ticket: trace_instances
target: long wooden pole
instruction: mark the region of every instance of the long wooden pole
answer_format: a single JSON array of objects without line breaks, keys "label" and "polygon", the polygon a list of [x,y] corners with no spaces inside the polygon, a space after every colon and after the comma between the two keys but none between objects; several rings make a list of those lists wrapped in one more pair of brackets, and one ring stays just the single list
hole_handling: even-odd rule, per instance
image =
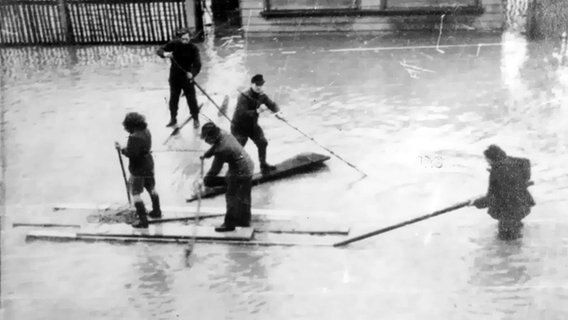
[{"label": "long wooden pole", "polygon": [[380,234],[411,224],[424,220],[468,206],[472,203],[472,200],[467,200],[441,210],[425,215],[403,222],[387,227],[358,236],[333,244],[334,247],[339,247],[374,236]]},{"label": "long wooden pole", "polygon": [[121,152],[119,148],[116,148],[120,164],[122,172],[123,179],[125,184],[128,201],[130,205],[132,204],[127,180],[123,162],[122,156]]},{"label": "long wooden pole", "polygon": [[368,176],[367,174],[348,161],[343,158],[330,149],[324,146],[313,138],[295,126],[293,125],[285,119],[281,117],[277,116],[277,118],[286,124],[290,127],[303,135],[334,156],[343,162],[357,171],[362,174],[362,179]]},{"label": "long wooden pole", "polygon": [[194,234],[191,242],[189,242],[185,252],[186,261],[186,265],[189,266],[189,257],[193,251],[195,246],[197,234],[197,227],[199,223],[200,218],[201,200],[201,194],[203,190],[203,185],[201,184],[203,179],[204,171],[204,159],[200,157],[200,179],[197,193],[198,201],[195,220],[196,222],[194,226]]}]

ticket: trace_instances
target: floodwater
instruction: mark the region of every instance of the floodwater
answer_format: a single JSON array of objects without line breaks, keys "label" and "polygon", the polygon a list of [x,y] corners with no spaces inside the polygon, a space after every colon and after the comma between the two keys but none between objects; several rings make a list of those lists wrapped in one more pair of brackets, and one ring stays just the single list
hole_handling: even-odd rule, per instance
[{"label": "floodwater", "polygon": [[[168,63],[156,57],[151,46],[116,46],[1,49],[2,61],[1,101],[4,120],[2,159],[5,163],[6,203],[2,235],[2,319],[517,319],[568,319],[568,219],[566,212],[568,181],[566,132],[568,76],[566,67],[556,65],[552,58],[555,42],[529,43],[519,34],[467,34],[445,34],[436,49],[437,34],[370,37],[304,37],[246,40],[240,38],[210,39],[200,46],[204,65],[197,81],[219,104],[226,93],[230,98],[230,115],[238,93],[255,73],[265,74],[267,93],[280,104],[289,122],[314,139],[318,144],[266,113],[260,119],[269,140],[269,160],[276,163],[300,152],[328,153],[319,143],[369,175],[360,181],[360,173],[333,155],[323,170],[256,187],[253,191],[254,208],[331,212],[327,219],[350,226],[352,236],[440,209],[484,193],[488,175],[482,153],[487,144],[499,143],[509,154],[531,158],[534,186],[530,189],[537,203],[517,240],[500,240],[495,222],[483,210],[465,208],[341,248],[287,247],[247,247],[198,243],[189,269],[184,264],[181,244],[145,244],[25,242],[26,229],[10,227],[18,218],[65,215],[50,209],[54,203],[125,203],[126,198],[114,142],[127,140],[120,122],[127,111],[138,111],[146,115],[153,135],[159,193],[165,206],[184,205],[200,162],[196,152],[164,152],[167,148],[206,149],[189,126],[166,146],[168,113],[166,104]],[[209,102],[202,113],[227,129],[228,123]],[[204,201],[203,206],[223,206],[223,196]],[[180,120],[189,114],[182,99]],[[257,160],[254,144],[246,147]]]}]

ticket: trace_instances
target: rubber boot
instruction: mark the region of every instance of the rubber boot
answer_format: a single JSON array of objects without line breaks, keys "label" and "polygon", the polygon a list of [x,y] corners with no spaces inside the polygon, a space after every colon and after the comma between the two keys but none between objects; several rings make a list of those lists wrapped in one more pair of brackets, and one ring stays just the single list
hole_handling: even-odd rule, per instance
[{"label": "rubber boot", "polygon": [[235,230],[235,228],[234,226],[230,226],[225,224],[223,224],[213,229],[217,232],[230,232]]},{"label": "rubber boot", "polygon": [[139,221],[131,226],[134,228],[148,228],[148,224],[147,215],[144,203],[142,202],[135,202],[135,206],[137,215],[139,219]]},{"label": "rubber boot", "polygon": [[271,165],[266,162],[266,147],[258,147],[258,151],[260,166],[261,172],[262,174],[266,174],[270,172],[270,171],[274,171],[276,168],[275,166]]},{"label": "rubber boot", "polygon": [[170,111],[170,122],[165,126],[167,127],[171,127],[176,126],[177,122],[177,112],[174,112]]},{"label": "rubber boot", "polygon": [[165,126],[168,127],[172,127],[176,126],[177,123],[177,119],[174,117],[173,116],[170,120],[170,122]]},{"label": "rubber boot", "polygon": [[162,214],[160,206],[160,200],[158,195],[156,194],[157,195],[152,195],[150,196],[152,203],[152,210],[148,215],[149,217],[153,219],[157,219],[162,217]]}]

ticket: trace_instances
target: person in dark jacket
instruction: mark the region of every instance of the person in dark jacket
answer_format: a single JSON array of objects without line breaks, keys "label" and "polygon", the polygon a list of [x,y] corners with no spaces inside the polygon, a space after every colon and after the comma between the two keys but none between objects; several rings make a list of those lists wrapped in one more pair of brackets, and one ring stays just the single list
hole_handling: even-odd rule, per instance
[{"label": "person in dark jacket", "polygon": [[479,209],[484,208],[488,208],[488,214],[493,218],[499,221],[499,230],[500,234],[514,232],[522,226],[521,220],[525,218],[531,211],[531,207],[535,205],[534,200],[528,190],[530,183],[531,174],[530,161],[527,159],[508,156],[501,148],[495,145],[490,145],[484,152],[485,157],[490,166],[489,185],[487,195],[472,202]]},{"label": "person in dark jacket", "polygon": [[203,182],[205,186],[212,187],[219,184],[219,177],[217,176],[226,162],[228,165],[228,170],[225,179],[227,187],[226,196],[226,212],[224,222],[221,226],[214,228],[218,232],[233,231],[236,226],[245,227],[249,227],[251,218],[251,199],[252,179],[254,168],[254,164],[250,157],[234,136],[222,130],[213,123],[209,122],[202,126],[201,137],[207,143],[212,146],[201,158],[209,158],[214,157],[212,164],[209,170],[206,174]]},{"label": "person in dark jacket", "polygon": [[193,80],[199,73],[201,69],[201,62],[199,50],[191,41],[191,30],[184,28],[177,31],[178,38],[169,42],[157,50],[157,54],[162,58],[171,58],[171,64],[169,76],[170,96],[169,104],[170,114],[170,121],[167,125],[168,127],[177,125],[177,118],[179,98],[182,91],[185,95],[189,109],[190,114],[193,119],[195,128],[199,128],[199,118],[198,120],[199,109]]},{"label": "person in dark jacket", "polygon": [[264,174],[276,168],[266,162],[266,155],[268,142],[261,127],[258,125],[259,110],[260,106],[264,105],[269,109],[276,114],[277,117],[282,117],[278,105],[270,99],[267,95],[263,93],[263,86],[265,82],[262,75],[258,74],[252,77],[250,89],[245,92],[240,93],[231,123],[231,132],[242,146],[245,146],[249,138],[254,142],[258,149],[258,154],[261,170]]},{"label": "person in dark jacket", "polygon": [[145,188],[149,194],[152,202],[152,211],[148,214],[152,218],[161,218],[161,212],[159,196],[155,188],[154,167],[153,157],[151,153],[152,140],[150,131],[147,128],[147,124],[143,115],[135,112],[130,112],[125,117],[123,123],[124,129],[131,135],[129,135],[126,147],[122,148],[118,142],[115,142],[116,148],[120,149],[123,155],[129,158],[129,166],[130,178],[129,180],[130,190],[139,220],[133,227],[138,228],[148,228],[147,213],[141,195]]}]

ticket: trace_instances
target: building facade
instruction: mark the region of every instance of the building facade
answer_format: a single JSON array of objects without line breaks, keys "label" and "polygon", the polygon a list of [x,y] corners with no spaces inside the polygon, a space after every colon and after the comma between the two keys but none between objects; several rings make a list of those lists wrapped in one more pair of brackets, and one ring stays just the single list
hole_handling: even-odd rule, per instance
[{"label": "building facade", "polygon": [[502,29],[505,20],[502,0],[240,0],[240,6],[242,26],[247,36],[295,33],[368,32],[438,30],[443,25],[444,30],[465,30],[496,31]]}]

